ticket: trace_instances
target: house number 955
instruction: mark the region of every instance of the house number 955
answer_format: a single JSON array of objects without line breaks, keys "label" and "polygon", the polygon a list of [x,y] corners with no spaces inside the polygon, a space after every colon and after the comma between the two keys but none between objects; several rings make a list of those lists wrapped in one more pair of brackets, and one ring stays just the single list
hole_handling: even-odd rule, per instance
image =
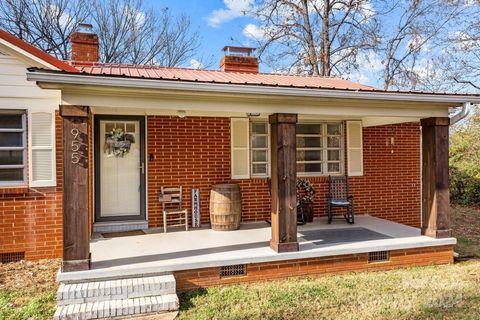
[{"label": "house number 955", "polygon": [[71,143],[71,152],[72,150],[71,162],[74,164],[78,164],[83,156],[82,152],[80,150],[81,146],[81,142],[79,137],[80,133],[78,129],[74,128],[70,130],[73,137],[73,139]]}]

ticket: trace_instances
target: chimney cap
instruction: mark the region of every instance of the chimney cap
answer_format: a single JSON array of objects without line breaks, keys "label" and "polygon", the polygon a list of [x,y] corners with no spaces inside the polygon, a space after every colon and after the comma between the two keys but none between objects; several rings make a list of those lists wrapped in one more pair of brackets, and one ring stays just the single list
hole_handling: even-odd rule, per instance
[{"label": "chimney cap", "polygon": [[221,50],[226,54],[224,55],[244,56],[251,56],[256,49],[257,48],[250,47],[230,46],[226,46]]},{"label": "chimney cap", "polygon": [[84,23],[80,23],[77,27],[75,31],[81,33],[89,34],[93,34],[93,28],[92,24]]}]

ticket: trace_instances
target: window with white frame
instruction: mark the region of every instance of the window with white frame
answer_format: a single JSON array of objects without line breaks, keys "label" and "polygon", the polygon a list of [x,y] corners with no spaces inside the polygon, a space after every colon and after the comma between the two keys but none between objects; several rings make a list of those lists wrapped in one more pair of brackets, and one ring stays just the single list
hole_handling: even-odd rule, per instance
[{"label": "window with white frame", "polygon": [[343,171],[342,158],[343,160],[342,123],[338,122],[329,122],[327,123],[298,123],[296,139],[297,145],[297,152],[296,156],[297,162],[297,174],[301,176],[316,175],[320,175],[341,174]]},{"label": "window with white frame", "polygon": [[[344,170],[344,157],[343,126],[342,122],[306,122],[297,124],[296,140],[297,144],[297,175],[302,176],[313,176],[342,174]],[[232,146],[232,179],[242,179],[258,177],[269,177],[271,168],[270,149],[270,126],[266,120],[257,119],[253,120],[246,118],[232,118],[231,122]],[[250,139],[245,139],[246,135]]]},{"label": "window with white frame", "polygon": [[24,184],[26,179],[25,169],[26,167],[26,116],[25,111],[6,111],[0,110],[0,185],[17,185]]},{"label": "window with white frame", "polygon": [[270,172],[269,147],[269,126],[267,122],[252,121],[250,124],[250,133],[251,157],[250,155],[251,163],[251,177],[268,177]]}]

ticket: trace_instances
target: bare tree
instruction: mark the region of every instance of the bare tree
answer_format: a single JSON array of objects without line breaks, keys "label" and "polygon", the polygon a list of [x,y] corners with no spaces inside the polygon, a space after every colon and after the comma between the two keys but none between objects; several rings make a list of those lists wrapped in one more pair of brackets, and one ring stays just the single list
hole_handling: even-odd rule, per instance
[{"label": "bare tree", "polygon": [[371,50],[376,46],[379,40],[377,36],[379,27],[375,12],[366,0],[263,0],[256,3],[252,14],[257,18],[263,31],[263,37],[259,41],[260,48],[259,53],[273,69],[297,73],[303,73],[326,76],[333,74],[342,75],[351,70],[358,68],[357,58],[360,52]]},{"label": "bare tree", "polygon": [[381,35],[382,41],[376,53],[381,57],[384,66],[383,73],[383,87],[387,90],[393,86],[405,89],[415,89],[419,83],[424,81],[422,77],[432,78],[433,72],[430,68],[436,50],[441,50],[445,44],[446,34],[454,22],[459,18],[463,8],[457,4],[440,0],[432,0],[428,1],[397,1],[386,11],[390,14],[383,16],[383,31]]},{"label": "bare tree", "polygon": [[0,27],[5,30],[51,54],[61,59],[68,59],[70,53],[68,39],[71,32],[83,21],[87,19],[88,15],[86,0],[71,1],[67,0],[38,0],[34,1],[24,0],[2,0],[0,3]]},{"label": "bare tree", "polygon": [[159,12],[145,6],[141,0],[0,0],[0,27],[47,52],[63,60],[68,60],[70,56],[69,34],[77,28],[79,23],[91,22],[99,37],[100,55],[101,61],[112,63],[152,64],[161,64],[165,66],[177,66],[187,63],[196,53],[200,44],[199,32],[193,25],[189,17],[185,15],[175,16],[166,7]]}]

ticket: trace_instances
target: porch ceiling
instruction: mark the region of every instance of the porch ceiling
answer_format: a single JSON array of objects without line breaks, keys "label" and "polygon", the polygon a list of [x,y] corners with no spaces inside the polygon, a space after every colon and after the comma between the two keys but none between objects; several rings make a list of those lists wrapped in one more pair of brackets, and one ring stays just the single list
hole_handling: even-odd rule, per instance
[{"label": "porch ceiling", "polygon": [[58,281],[67,281],[113,277],[142,274],[158,274],[164,272],[237,264],[287,260],[361,253],[376,251],[405,249],[456,244],[455,238],[437,239],[419,235],[421,230],[370,216],[357,216],[355,225],[348,225],[343,220],[334,220],[333,225],[327,225],[324,219],[319,219],[310,224],[298,228],[298,233],[300,250],[296,252],[278,254],[269,248],[270,228],[266,223],[244,223],[239,231],[217,232],[210,229],[161,233],[154,229],[146,235],[107,239],[99,238],[91,242],[92,270],[58,274]]}]

